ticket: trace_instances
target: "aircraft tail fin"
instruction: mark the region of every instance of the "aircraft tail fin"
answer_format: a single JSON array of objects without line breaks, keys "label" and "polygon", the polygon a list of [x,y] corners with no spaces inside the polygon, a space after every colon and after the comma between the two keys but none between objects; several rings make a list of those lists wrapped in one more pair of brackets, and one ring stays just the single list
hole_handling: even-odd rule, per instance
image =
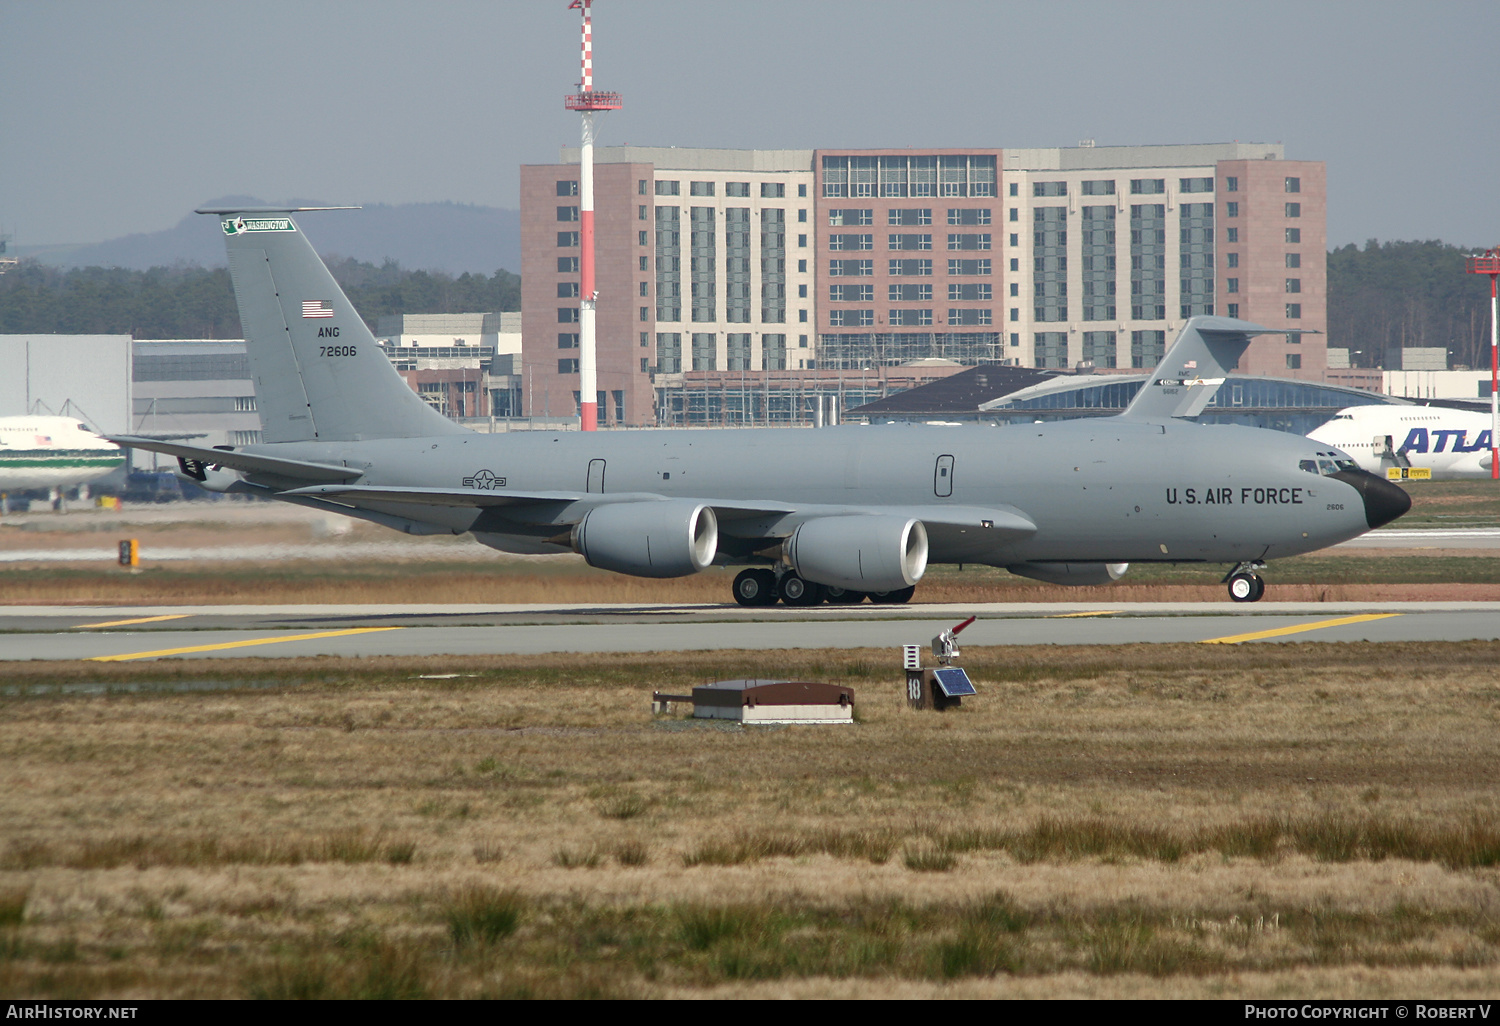
[{"label": "aircraft tail fin", "polygon": [[1188,321],[1131,403],[1120,416],[1135,419],[1194,417],[1198,415],[1213,397],[1254,336],[1276,330],[1249,322],[1225,317],[1197,316]]},{"label": "aircraft tail fin", "polygon": [[337,441],[462,433],[465,429],[435,411],[406,385],[290,214],[301,210],[349,208],[239,208],[196,211],[220,216],[265,442]]}]

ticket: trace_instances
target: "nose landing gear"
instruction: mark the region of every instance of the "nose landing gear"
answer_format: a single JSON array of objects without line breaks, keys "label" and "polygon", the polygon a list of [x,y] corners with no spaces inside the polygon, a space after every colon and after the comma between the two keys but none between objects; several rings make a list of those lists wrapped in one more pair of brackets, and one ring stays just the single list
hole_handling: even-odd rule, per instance
[{"label": "nose landing gear", "polygon": [[1247,561],[1237,564],[1220,582],[1227,584],[1230,599],[1237,603],[1258,601],[1264,596],[1265,584],[1263,579],[1256,571],[1264,569],[1266,564],[1262,561]]}]

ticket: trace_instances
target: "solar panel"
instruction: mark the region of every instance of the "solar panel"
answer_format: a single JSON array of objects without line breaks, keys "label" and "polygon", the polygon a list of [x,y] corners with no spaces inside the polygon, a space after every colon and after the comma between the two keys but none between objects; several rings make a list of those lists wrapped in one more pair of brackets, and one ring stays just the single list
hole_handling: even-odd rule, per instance
[{"label": "solar panel", "polygon": [[950,667],[933,670],[934,676],[944,696],[949,698],[976,695],[976,690],[962,667]]}]

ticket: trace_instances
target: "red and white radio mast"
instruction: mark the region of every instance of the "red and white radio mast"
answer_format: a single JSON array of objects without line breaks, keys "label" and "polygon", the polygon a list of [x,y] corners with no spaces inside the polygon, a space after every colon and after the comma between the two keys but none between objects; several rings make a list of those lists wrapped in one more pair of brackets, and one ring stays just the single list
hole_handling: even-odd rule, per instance
[{"label": "red and white radio mast", "polygon": [[1493,480],[1500,480],[1500,306],[1497,302],[1497,280],[1500,276],[1500,246],[1485,252],[1468,257],[1466,270],[1470,273],[1488,275],[1491,283],[1491,346],[1492,368],[1491,395],[1491,476]]},{"label": "red and white radio mast", "polygon": [[566,97],[565,109],[581,112],[582,134],[580,184],[581,298],[580,309],[580,425],[583,432],[597,429],[597,387],[595,318],[596,310],[593,179],[594,112],[621,109],[623,100],[619,93],[593,90],[590,0],[573,0],[568,9],[580,9],[582,17],[582,70],[578,93]]}]

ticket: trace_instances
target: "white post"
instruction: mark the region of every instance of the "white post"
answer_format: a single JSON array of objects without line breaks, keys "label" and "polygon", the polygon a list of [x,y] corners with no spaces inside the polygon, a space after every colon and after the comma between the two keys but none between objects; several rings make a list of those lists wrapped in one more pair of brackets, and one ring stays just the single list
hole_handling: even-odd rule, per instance
[{"label": "white post", "polygon": [[581,430],[594,431],[597,426],[597,390],[595,336],[596,291],[595,278],[593,176],[594,115],[592,111],[583,111],[580,186],[581,273],[580,336],[580,400]]}]

